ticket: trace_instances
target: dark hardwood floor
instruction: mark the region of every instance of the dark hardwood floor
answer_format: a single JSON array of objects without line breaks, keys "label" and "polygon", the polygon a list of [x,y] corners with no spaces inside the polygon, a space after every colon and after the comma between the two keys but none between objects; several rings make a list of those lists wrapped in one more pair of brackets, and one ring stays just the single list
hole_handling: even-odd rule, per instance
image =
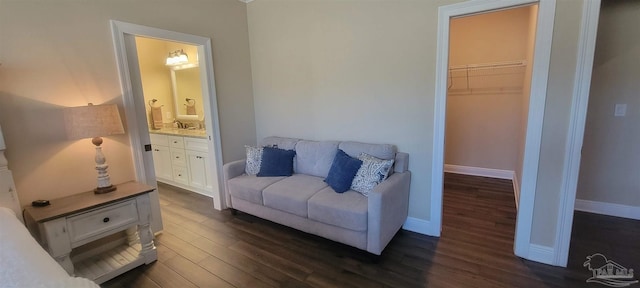
[{"label": "dark hardwood floor", "polygon": [[511,181],[450,174],[446,174],[444,200],[442,237],[436,238],[401,230],[375,262],[368,253],[242,213],[234,217],[227,211],[215,211],[209,198],[161,184],[159,190],[165,231],[157,237],[158,262],[137,268],[106,283],[101,287],[603,287],[602,285],[585,283],[592,273],[582,266],[586,256],[599,252],[628,268],[640,269],[639,221],[576,212],[569,264],[567,268],[554,267],[521,259],[513,255],[513,243],[516,213]]}]

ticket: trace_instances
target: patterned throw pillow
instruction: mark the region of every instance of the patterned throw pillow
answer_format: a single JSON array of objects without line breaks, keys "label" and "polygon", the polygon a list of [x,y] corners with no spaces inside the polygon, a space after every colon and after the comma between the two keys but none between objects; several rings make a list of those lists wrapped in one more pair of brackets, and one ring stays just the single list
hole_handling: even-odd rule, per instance
[{"label": "patterned throw pillow", "polygon": [[263,147],[257,147],[249,146],[245,145],[246,153],[246,166],[245,170],[246,174],[251,175],[256,175],[260,170],[261,162],[263,151]]},{"label": "patterned throw pillow", "polygon": [[361,153],[358,158],[363,162],[352,182],[351,189],[355,191],[359,192],[365,196],[368,196],[375,186],[376,186],[387,178],[394,161],[393,159],[387,160],[380,159],[365,153]]}]

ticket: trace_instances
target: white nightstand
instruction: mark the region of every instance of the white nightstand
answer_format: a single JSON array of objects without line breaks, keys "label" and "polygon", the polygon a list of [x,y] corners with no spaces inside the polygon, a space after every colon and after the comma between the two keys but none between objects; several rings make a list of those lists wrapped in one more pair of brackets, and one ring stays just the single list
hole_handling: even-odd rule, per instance
[{"label": "white nightstand", "polygon": [[[91,191],[57,199],[51,200],[51,205],[44,207],[25,207],[25,222],[32,234],[49,253],[71,275],[85,277],[93,280],[99,284],[143,264],[149,264],[157,259],[157,252],[154,245],[152,232],[149,227],[151,219],[149,193],[156,188],[135,182],[128,182],[117,186],[117,190],[109,193],[101,194],[95,194]],[[114,246],[97,247],[76,257],[70,256],[73,249],[125,230],[128,238],[121,245]]]}]

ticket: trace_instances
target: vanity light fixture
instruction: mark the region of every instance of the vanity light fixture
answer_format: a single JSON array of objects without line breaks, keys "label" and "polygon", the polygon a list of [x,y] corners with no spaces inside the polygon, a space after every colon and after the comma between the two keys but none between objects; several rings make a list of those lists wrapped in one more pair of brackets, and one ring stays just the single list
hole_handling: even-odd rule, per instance
[{"label": "vanity light fixture", "polygon": [[183,64],[188,63],[188,58],[187,54],[182,49],[172,52],[171,51],[166,59],[166,63],[165,63],[167,66],[171,66]]},{"label": "vanity light fixture", "polygon": [[92,142],[96,147],[96,153],[95,157],[96,165],[95,169],[98,171],[97,181],[98,185],[93,191],[97,194],[102,194],[117,190],[116,186],[111,184],[109,175],[107,171],[108,167],[105,157],[100,146],[103,142],[102,136],[107,136],[120,134],[124,134],[124,130],[118,109],[116,104],[94,105],[90,103],[88,106],[72,107],[66,108],[64,112],[65,126],[68,139],[73,140],[87,138],[92,138]]}]

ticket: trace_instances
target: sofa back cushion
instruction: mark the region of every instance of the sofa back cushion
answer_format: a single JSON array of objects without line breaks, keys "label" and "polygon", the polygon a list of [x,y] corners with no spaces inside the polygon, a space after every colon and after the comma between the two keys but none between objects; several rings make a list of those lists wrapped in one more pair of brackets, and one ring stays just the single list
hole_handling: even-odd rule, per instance
[{"label": "sofa back cushion", "polygon": [[362,152],[370,155],[384,160],[388,160],[395,159],[396,154],[397,150],[395,146],[390,144],[373,144],[357,142],[349,141],[345,141],[340,143],[339,148],[352,157],[358,158]]},{"label": "sofa back cushion", "polygon": [[338,149],[339,142],[335,141],[317,141],[299,140],[296,145],[295,173],[300,173],[320,177],[326,178]]},{"label": "sofa back cushion", "polygon": [[295,150],[296,143],[300,140],[299,139],[291,138],[280,137],[274,136],[270,136],[272,137],[267,137],[262,140],[259,144],[259,146],[264,147],[273,147],[286,150]]}]

